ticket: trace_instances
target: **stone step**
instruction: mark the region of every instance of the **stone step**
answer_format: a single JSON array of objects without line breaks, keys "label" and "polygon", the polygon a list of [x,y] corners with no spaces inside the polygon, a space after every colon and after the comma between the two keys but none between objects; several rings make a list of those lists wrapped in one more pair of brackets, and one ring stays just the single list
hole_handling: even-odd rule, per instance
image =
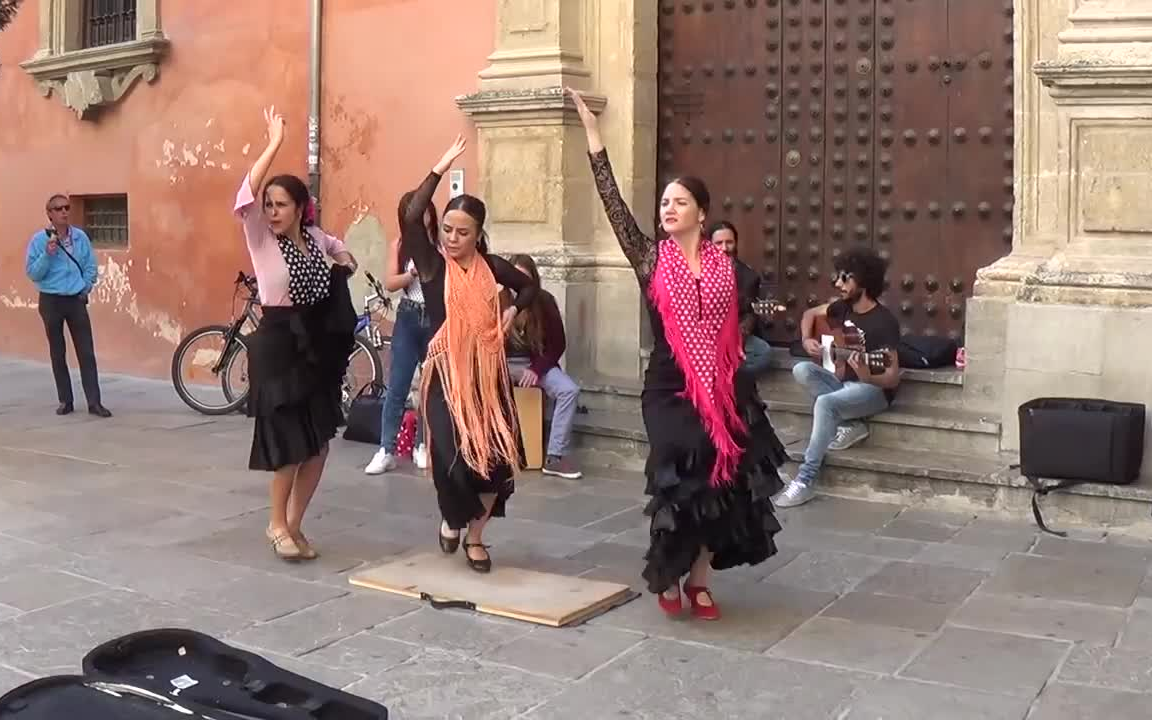
[{"label": "stone step", "polygon": [[[962,453],[993,453],[999,450],[1000,424],[996,418],[962,408],[931,405],[917,406],[900,402],[899,398],[893,407],[869,420],[870,444],[895,448],[934,449]],[[634,415],[638,422],[640,410],[640,387],[636,384],[613,385],[585,385],[579,402],[591,413]],[[792,423],[811,424],[812,402],[803,389],[793,383],[791,385],[761,390],[774,421],[786,420]]]},{"label": "stone step", "polygon": [[[1000,448],[1000,424],[997,420],[976,412],[947,407],[903,405],[894,407],[868,419],[870,445],[900,449],[924,450],[931,449],[957,453],[997,453]],[[812,401],[800,395],[789,395],[779,399],[767,399],[767,405],[774,422],[786,421],[811,427]]]},{"label": "stone step", "polygon": [[[944,368],[931,370],[901,369],[901,382],[894,405],[961,407],[964,401],[964,372],[954,368]],[[773,353],[772,368],[761,376],[759,386],[764,397],[768,398],[798,386],[792,375],[792,368],[805,359],[794,357],[776,347]]]},{"label": "stone step", "polygon": [[[874,445],[871,439],[857,448],[828,454],[820,479],[821,493],[951,511],[990,511],[1025,519],[1031,518],[1032,489],[1012,466],[1019,460],[1013,453],[955,453],[932,449],[908,450]],[[1081,485],[1048,496],[1040,501],[1048,524],[1058,530],[1061,526],[1090,526],[1148,533],[1152,496],[1152,483],[1139,483],[1127,486]],[[587,466],[641,472],[647,455],[646,433],[637,413],[589,412],[578,420],[574,442],[578,459]],[[773,416],[774,424],[793,462],[801,461],[808,433],[805,424]]]},{"label": "stone step", "polygon": [[[894,406],[963,408],[964,373],[954,368],[932,370],[902,369],[901,383]],[[592,410],[629,411],[639,412],[638,400],[643,384],[639,379],[606,378],[593,378],[582,380],[581,404]],[[799,398],[805,395],[791,376],[791,368],[803,359],[792,357],[784,348],[773,348],[771,368],[760,377],[758,384],[764,399],[791,397]]]}]

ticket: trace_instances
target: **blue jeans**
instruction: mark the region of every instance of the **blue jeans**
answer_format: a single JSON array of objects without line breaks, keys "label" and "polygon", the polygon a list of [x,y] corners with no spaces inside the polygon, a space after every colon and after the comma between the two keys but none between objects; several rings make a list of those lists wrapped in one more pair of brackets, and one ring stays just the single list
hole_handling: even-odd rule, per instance
[{"label": "blue jeans", "polygon": [[[426,355],[431,333],[423,306],[405,299],[399,302],[391,343],[391,364],[388,385],[382,409],[380,446],[391,454],[395,453],[398,433],[416,368]],[[416,443],[418,446],[423,438],[423,423],[418,423]]]},{"label": "blue jeans", "polygon": [[743,347],[745,358],[742,368],[756,376],[769,368],[771,360],[771,345],[760,336],[750,335],[744,341]]},{"label": "blue jeans", "polygon": [[793,376],[815,399],[813,410],[813,427],[803,461],[798,471],[796,480],[809,485],[815,482],[829,446],[835,438],[839,425],[845,421],[869,417],[887,409],[889,405],[883,390],[875,385],[854,381],[842,382],[833,374],[814,362],[806,361],[793,366]]}]

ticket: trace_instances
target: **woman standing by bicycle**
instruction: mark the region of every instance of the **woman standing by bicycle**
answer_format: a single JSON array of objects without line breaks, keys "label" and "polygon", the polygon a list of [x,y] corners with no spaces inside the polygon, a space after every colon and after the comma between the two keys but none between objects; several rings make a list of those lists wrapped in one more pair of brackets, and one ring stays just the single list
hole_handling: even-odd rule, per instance
[{"label": "woman standing by bicycle", "polygon": [[[513,475],[524,463],[504,349],[504,336],[519,311],[533,303],[539,285],[503,259],[489,254],[483,227],[487,210],[482,200],[466,194],[455,197],[446,206],[439,249],[425,222],[425,213],[441,178],[467,146],[462,136],[457,139],[417,189],[404,217],[402,241],[419,271],[432,336],[422,379],[424,421],[428,426],[430,458],[442,521],[438,534],[441,549],[450,555],[460,546],[460,530],[468,528],[463,541],[467,563],[476,572],[489,572],[492,564],[482,534],[489,517],[503,517],[507,500],[514,491]],[[514,305],[501,312],[497,283],[516,293]]]},{"label": "woman standing by bicycle", "polygon": [[[396,240],[390,254],[383,284],[387,291],[402,293],[392,333],[390,374],[382,410],[380,447],[365,469],[365,474],[376,475],[393,470],[397,465],[396,457],[397,437],[416,368],[425,357],[432,334],[425,306],[425,298],[416,267],[400,239]],[[423,219],[428,237],[439,239],[439,222],[435,206],[430,200]],[[403,195],[398,206],[398,216],[401,229],[415,194],[412,190]],[[423,441],[423,422],[417,424],[416,446],[413,451],[413,458],[418,466],[423,467],[420,456],[427,453],[421,446]]]},{"label": "woman standing by bicycle", "polygon": [[[241,218],[264,309],[262,320],[252,338],[249,351],[250,389],[248,413],[255,421],[249,467],[254,470],[272,471],[270,520],[266,533],[277,556],[283,559],[313,559],[318,556],[301,530],[303,517],[319,483],[328,453],[328,445],[342,419],[340,388],[354,340],[356,317],[347,282],[357,264],[342,242],[314,226],[312,202],[305,182],[293,175],[278,175],[263,182],[284,138],[285,122],[273,107],[265,111],[269,142],[245,178],[236,196],[235,213]],[[324,254],[336,261],[330,271]],[[259,195],[262,209],[255,204]]]}]

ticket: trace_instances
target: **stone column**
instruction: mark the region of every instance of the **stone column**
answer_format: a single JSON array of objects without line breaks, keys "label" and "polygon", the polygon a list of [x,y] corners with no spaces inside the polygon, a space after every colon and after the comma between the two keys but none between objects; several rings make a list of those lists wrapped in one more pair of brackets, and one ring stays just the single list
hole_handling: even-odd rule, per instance
[{"label": "stone column", "polygon": [[[965,394],[973,405],[999,410],[1003,423],[1002,448],[1018,448],[1017,407],[1030,398],[1049,395],[1099,397],[1152,404],[1152,374],[1145,359],[1152,350],[1152,205],[1147,198],[1152,182],[1152,0],[1070,0],[1033,0],[1031,10],[1017,8],[1018,25],[1028,26],[1017,47],[1048,37],[1059,12],[1061,32],[1035,54],[1020,53],[1018,68],[1018,132],[1018,214],[1012,254],[979,273],[976,294],[970,305],[968,336],[972,385]],[[1144,476],[1152,478],[1152,464],[1145,464]]]},{"label": "stone column", "polygon": [[500,254],[529,253],[537,260],[546,288],[555,295],[564,316],[568,339],[566,369],[579,377],[634,380],[639,374],[640,302],[635,279],[610,232],[592,183],[583,130],[570,102],[563,97],[564,85],[586,92],[591,109],[602,114],[602,130],[626,198],[644,227],[650,230],[654,204],[656,35],[654,4],[643,0],[501,0],[498,7],[496,48],[479,77],[479,91],[456,100],[478,127],[480,178],[464,180],[468,190],[484,199],[489,209],[489,230],[494,250]]}]

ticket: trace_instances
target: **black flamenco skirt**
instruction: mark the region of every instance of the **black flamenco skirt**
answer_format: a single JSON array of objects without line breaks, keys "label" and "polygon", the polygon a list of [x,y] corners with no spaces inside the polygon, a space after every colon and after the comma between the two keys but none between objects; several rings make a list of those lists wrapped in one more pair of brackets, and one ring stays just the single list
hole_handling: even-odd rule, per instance
[{"label": "black flamenco skirt", "polygon": [[320,454],[344,421],[341,404],[341,385],[354,339],[349,331],[332,329],[329,300],[314,305],[298,307],[265,307],[260,325],[248,342],[250,390],[246,414],[255,419],[249,465],[252,470],[271,471],[303,462]]},{"label": "black flamenco skirt", "polygon": [[737,408],[748,430],[748,437],[741,442],[746,448],[733,477],[733,484],[715,489],[708,484],[717,453],[691,402],[670,390],[645,390],[642,395],[642,411],[651,450],[646,463],[646,494],[652,497],[644,511],[651,519],[649,546],[642,575],[652,593],[660,593],[676,585],[689,570],[703,547],[714,553],[711,566],[719,571],[744,564],[757,565],[778,552],[773,537],[781,528],[769,499],[784,487],[776,469],[786,460],[786,453],[767,416],[765,406],[757,394],[754,381],[746,373],[738,372],[735,381]]},{"label": "black flamenco skirt", "polygon": [[[486,474],[479,474],[464,461],[459,452],[457,428],[445,398],[438,370],[430,367],[432,375],[429,379],[425,408],[430,454],[430,463],[441,516],[452,530],[465,529],[469,522],[484,516],[485,509],[480,497],[483,494],[494,494],[495,498],[490,517],[504,517],[507,503],[515,489],[513,468],[505,463],[498,464]],[[504,410],[510,419],[515,420],[514,409],[506,406]],[[521,464],[523,464],[523,449],[521,445]]]}]

